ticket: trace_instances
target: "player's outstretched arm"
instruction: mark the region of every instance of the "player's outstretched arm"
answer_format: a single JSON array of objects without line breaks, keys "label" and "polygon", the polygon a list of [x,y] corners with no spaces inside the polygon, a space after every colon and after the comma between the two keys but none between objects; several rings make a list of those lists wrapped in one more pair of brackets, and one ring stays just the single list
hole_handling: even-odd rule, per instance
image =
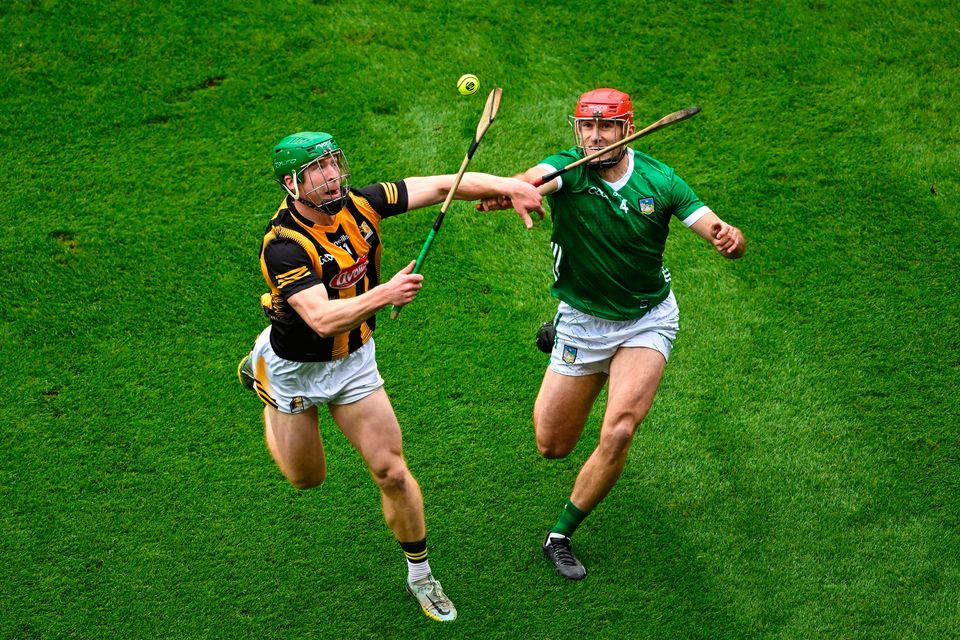
[{"label": "player's outstretched arm", "polygon": [[412,261],[389,281],[378,286],[356,297],[340,300],[330,300],[323,285],[319,284],[291,295],[287,301],[306,323],[322,338],[343,334],[358,326],[365,320],[381,309],[389,305],[404,306],[413,300],[422,287],[423,275],[411,273],[416,261]]},{"label": "player's outstretched arm", "polygon": [[721,219],[714,212],[710,211],[694,223],[690,228],[713,245],[716,250],[723,256],[730,259],[739,259],[745,254],[746,246],[746,241],[740,229],[728,224]]},{"label": "player's outstretched arm", "polygon": [[[509,208],[515,209],[527,228],[532,228],[533,223],[530,213],[536,213],[541,220],[544,213],[540,192],[527,181],[514,178],[506,178],[478,172],[467,172],[463,176],[453,198],[461,200],[475,200],[487,198],[502,199],[509,202]],[[406,178],[405,182],[408,193],[408,209],[414,209],[439,203],[444,200],[455,179],[453,175]]]},{"label": "player's outstretched arm", "polygon": [[[496,196],[498,197],[483,198],[477,208],[479,211],[495,211],[515,208],[510,197],[504,196]],[[539,179],[551,172],[548,168],[539,165],[513,177],[531,184],[536,184]],[[536,188],[541,196],[551,194],[559,188],[559,180],[555,179]],[[544,217],[541,212],[540,218]]]}]

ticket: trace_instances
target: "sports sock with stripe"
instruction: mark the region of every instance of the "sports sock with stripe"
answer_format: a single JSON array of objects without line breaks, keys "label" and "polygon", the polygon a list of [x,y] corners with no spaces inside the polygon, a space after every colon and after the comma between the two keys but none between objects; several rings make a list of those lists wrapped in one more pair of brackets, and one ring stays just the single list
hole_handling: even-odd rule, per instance
[{"label": "sports sock with stripe", "polygon": [[413,542],[404,542],[398,541],[406,556],[408,567],[408,581],[413,582],[431,574],[431,569],[428,560],[428,556],[426,538]]},{"label": "sports sock with stripe", "polygon": [[551,538],[555,534],[561,535],[567,537],[571,537],[579,525],[589,514],[589,512],[585,512],[576,507],[569,499],[565,505],[556,524],[551,529]]}]

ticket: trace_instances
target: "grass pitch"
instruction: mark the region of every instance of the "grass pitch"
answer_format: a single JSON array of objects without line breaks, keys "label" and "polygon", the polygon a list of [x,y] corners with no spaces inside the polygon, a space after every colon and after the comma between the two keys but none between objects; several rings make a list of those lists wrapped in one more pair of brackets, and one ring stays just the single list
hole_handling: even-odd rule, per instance
[{"label": "grass pitch", "polygon": [[[12,638],[475,637],[931,638],[952,636],[960,625],[960,402],[958,207],[960,160],[958,17],[934,2],[653,3],[624,14],[561,1],[537,12],[512,4],[297,2],[292,4],[12,1],[0,8],[0,200],[5,232],[0,240],[0,422],[3,438],[0,469],[0,636]],[[582,90],[610,85],[633,93],[639,125],[689,105],[704,108],[698,118],[640,140],[636,146],[673,166],[721,216],[744,229],[750,247],[744,261],[726,262],[678,223],[666,253],[682,312],[682,331],[654,408],[638,435],[621,483],[577,533],[577,549],[591,575],[570,585],[553,575],[538,547],[596,439],[597,412],[570,458],[548,462],[536,456],[529,416],[545,360],[533,347],[534,330],[551,315],[549,219],[527,233],[511,214],[477,215],[467,203],[455,203],[424,267],[427,287],[396,323],[383,313],[377,335],[380,366],[405,433],[405,453],[426,497],[431,563],[462,615],[444,627],[425,619],[403,593],[404,558],[381,520],[377,493],[358,457],[328,418],[322,424],[330,468],[326,486],[303,494],[285,484],[263,447],[257,400],[236,385],[233,367],[264,324],[256,299],[263,288],[256,260],[260,231],[281,198],[270,178],[267,151],[280,136],[301,129],[331,130],[346,149],[356,184],[456,170],[491,87],[504,87],[503,107],[470,168],[510,175],[573,143],[564,118]],[[437,212],[428,209],[384,222],[386,274],[414,258]],[[473,98],[458,96],[456,78],[474,72],[484,86]]]}]

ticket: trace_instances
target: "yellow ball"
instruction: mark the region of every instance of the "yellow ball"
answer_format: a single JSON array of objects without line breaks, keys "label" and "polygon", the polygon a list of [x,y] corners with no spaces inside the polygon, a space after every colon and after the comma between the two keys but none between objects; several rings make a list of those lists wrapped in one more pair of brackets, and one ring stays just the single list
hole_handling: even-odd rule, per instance
[{"label": "yellow ball", "polygon": [[475,94],[479,90],[480,82],[476,75],[470,74],[463,74],[457,82],[457,88],[461,95],[467,96]]}]

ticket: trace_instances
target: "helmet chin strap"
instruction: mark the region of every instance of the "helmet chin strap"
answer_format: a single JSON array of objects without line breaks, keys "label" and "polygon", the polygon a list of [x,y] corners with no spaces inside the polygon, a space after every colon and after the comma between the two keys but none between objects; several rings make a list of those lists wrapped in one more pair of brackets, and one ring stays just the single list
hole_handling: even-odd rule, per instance
[{"label": "helmet chin strap", "polygon": [[624,146],[620,151],[616,158],[614,158],[603,160],[598,160],[587,164],[588,168],[596,170],[602,170],[614,167],[623,159],[626,149]]},{"label": "helmet chin strap", "polygon": [[346,197],[343,196],[338,198],[322,202],[322,203],[318,205],[303,199],[298,200],[311,208],[325,214],[334,215],[340,211],[343,207]]},{"label": "helmet chin strap", "polygon": [[346,200],[346,195],[340,197],[322,202],[319,204],[314,203],[304,198],[294,196],[297,201],[316,211],[329,215],[336,215],[343,207],[343,205]]}]

